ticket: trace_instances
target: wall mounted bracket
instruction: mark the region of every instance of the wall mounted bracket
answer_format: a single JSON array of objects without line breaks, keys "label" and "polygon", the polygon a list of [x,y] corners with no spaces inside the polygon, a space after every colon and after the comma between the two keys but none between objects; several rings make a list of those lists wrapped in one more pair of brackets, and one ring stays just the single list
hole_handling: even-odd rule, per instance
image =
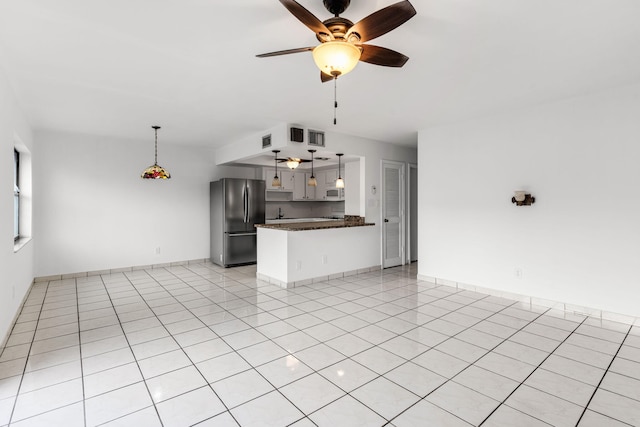
[{"label": "wall mounted bracket", "polygon": [[512,197],[511,202],[515,204],[517,205],[515,206],[529,206],[535,203],[535,197],[534,197],[530,194],[525,194],[523,199],[520,197],[518,198],[523,200],[521,200],[517,200],[516,197]]}]

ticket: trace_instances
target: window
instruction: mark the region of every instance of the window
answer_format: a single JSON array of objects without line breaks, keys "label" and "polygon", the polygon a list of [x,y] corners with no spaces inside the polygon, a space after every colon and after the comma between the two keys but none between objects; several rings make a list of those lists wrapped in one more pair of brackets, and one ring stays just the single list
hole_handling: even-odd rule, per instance
[{"label": "window", "polygon": [[14,242],[18,240],[20,236],[20,181],[19,183],[20,153],[14,149]]}]

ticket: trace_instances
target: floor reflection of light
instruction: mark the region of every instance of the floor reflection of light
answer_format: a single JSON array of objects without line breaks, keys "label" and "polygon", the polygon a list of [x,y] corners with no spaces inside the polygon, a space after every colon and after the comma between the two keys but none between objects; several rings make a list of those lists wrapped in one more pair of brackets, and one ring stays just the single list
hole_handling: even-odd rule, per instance
[{"label": "floor reflection of light", "polygon": [[290,355],[289,354],[286,358],[286,367],[290,369],[292,371],[296,370],[299,364],[299,361],[294,356]]},{"label": "floor reflection of light", "polygon": [[337,373],[339,377],[340,377],[344,376],[345,372],[341,369],[337,370]]}]

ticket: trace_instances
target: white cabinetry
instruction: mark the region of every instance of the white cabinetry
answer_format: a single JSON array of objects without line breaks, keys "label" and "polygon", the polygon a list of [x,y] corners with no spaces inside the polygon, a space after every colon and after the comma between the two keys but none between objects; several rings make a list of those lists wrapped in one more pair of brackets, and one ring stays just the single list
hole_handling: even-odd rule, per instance
[{"label": "white cabinetry", "polygon": [[[344,200],[344,193],[343,189],[338,189],[335,187],[338,176],[338,169],[329,169],[327,170],[319,171],[315,173],[317,179],[316,196],[316,200],[333,201]],[[327,194],[329,190],[331,193]]]},{"label": "white cabinetry", "polygon": [[[285,189],[285,181],[289,172],[285,171],[281,177],[282,190],[286,191],[293,191],[293,200],[300,201],[331,201],[344,200],[344,190],[335,188],[335,184],[338,176],[338,169],[328,169],[330,170],[314,171],[317,183],[316,187],[306,185],[311,175],[310,171],[298,171],[291,173],[293,186],[291,190]],[[266,169],[271,175],[267,181],[267,189],[269,190],[273,187],[269,187],[274,173],[273,169]],[[339,191],[334,195],[327,196],[327,190],[334,190]]]},{"label": "white cabinetry", "polygon": [[315,187],[308,186],[307,183],[311,175],[310,173],[300,172],[294,172],[293,200],[303,201],[315,199],[316,191]]},{"label": "white cabinetry", "polygon": [[335,187],[335,183],[338,177],[338,170],[336,169],[331,169],[333,170],[328,170],[324,171],[325,173],[325,183],[327,187]]},{"label": "white cabinetry", "polygon": [[315,171],[315,175],[317,183],[317,185],[315,188],[315,200],[326,200],[326,185],[325,181],[326,177],[326,171]]},{"label": "white cabinetry", "polygon": [[283,191],[290,191],[292,192],[294,188],[294,173],[291,171],[285,170],[283,171],[279,171],[280,176],[281,180],[281,187]]},{"label": "white cabinetry", "polygon": [[281,187],[276,187],[272,186],[272,182],[275,175],[275,169],[265,168],[263,175],[266,182],[266,187],[267,191],[286,191],[290,192],[294,191],[294,173],[290,171],[286,170],[278,169],[278,175],[280,178]]}]

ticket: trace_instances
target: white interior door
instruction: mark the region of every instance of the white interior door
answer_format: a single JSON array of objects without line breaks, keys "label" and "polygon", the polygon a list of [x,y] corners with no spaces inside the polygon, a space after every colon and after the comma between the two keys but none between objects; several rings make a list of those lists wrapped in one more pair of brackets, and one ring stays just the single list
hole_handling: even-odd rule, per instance
[{"label": "white interior door", "polygon": [[404,231],[405,227],[404,210],[404,164],[402,163],[383,161],[382,166],[383,187],[382,192],[382,217],[383,221],[382,225],[383,243],[383,268],[391,267],[404,264]]}]

